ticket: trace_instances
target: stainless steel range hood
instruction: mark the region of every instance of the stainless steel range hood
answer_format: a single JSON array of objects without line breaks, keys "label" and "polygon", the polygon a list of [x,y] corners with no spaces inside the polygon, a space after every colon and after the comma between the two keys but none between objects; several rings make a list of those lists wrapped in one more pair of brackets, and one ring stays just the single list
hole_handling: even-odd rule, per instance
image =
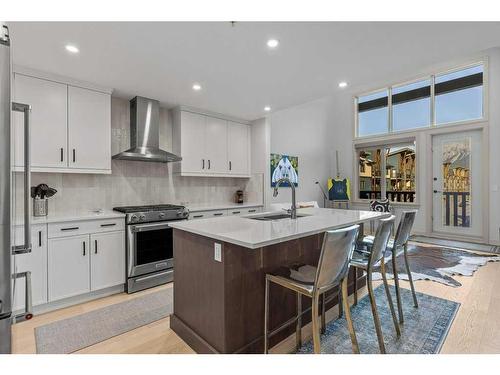
[{"label": "stainless steel range hood", "polygon": [[112,159],[141,161],[152,162],[160,162],[165,163],[170,162],[181,161],[183,158],[159,148],[159,101],[137,96],[130,101],[130,144],[131,148],[118,154],[113,155]]}]

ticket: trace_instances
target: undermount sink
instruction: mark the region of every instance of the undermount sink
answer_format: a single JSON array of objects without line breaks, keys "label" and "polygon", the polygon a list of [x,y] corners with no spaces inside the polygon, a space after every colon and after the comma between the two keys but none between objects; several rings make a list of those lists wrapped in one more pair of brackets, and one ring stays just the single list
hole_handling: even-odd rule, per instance
[{"label": "undermount sink", "polygon": [[[289,219],[291,218],[290,214],[269,214],[260,216],[247,217],[247,218],[255,220],[268,221],[285,219]],[[297,219],[302,217],[311,216],[309,215],[305,215],[297,214]]]}]

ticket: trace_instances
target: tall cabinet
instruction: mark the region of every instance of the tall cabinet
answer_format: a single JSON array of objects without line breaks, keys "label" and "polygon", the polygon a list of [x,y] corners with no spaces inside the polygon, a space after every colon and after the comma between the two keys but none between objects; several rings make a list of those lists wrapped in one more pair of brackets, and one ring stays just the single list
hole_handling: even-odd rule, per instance
[{"label": "tall cabinet", "polygon": [[[91,173],[111,173],[111,90],[101,88],[71,80],[54,77],[43,73],[31,71],[17,67],[18,71],[14,71],[13,84],[13,93],[16,102],[28,104],[31,106],[31,160],[32,170],[36,172]],[[13,113],[13,130],[15,146],[14,159],[15,170],[22,170],[24,163],[24,124],[23,115],[19,113]]]},{"label": "tall cabinet", "polygon": [[221,115],[213,115],[180,108],[173,109],[173,151],[182,157],[182,161],[173,166],[183,176],[232,177],[250,177],[250,125],[243,122],[238,122]]}]

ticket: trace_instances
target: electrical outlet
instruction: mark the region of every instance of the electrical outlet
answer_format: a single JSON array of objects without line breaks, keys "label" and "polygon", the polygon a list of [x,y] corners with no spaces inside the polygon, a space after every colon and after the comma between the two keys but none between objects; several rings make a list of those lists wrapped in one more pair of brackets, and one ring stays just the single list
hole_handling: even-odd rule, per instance
[{"label": "electrical outlet", "polygon": [[214,243],[214,259],[215,261],[222,262],[222,255],[221,244],[219,243]]}]

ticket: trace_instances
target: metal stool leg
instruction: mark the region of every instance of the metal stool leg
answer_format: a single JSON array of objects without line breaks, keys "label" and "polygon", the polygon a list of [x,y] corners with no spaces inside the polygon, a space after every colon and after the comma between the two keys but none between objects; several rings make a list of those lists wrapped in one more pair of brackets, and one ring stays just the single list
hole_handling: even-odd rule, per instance
[{"label": "metal stool leg", "polygon": [[265,285],[265,310],[264,315],[265,313],[264,320],[264,354],[268,354],[268,327],[269,321],[268,323],[269,316],[268,318],[269,312],[269,286],[270,282],[266,276]]},{"label": "metal stool leg", "polygon": [[371,270],[367,270],[367,285],[369,297],[371,305],[372,313],[376,332],[379,346],[381,354],[385,354],[386,353],[383,336],[381,328],[380,321],[377,309],[376,304],[373,288]]},{"label": "metal stool leg", "polygon": [[326,311],[325,302],[326,301],[325,294],[327,293],[323,293],[322,296],[322,302],[321,321],[321,332],[323,335],[326,331],[326,324],[325,309]]},{"label": "metal stool leg", "polygon": [[403,314],[401,297],[400,292],[399,278],[397,269],[396,260],[397,249],[393,246],[392,253],[392,261],[391,259],[392,264],[394,279],[396,294],[397,303],[399,319],[400,323],[403,324],[404,322],[404,318]]},{"label": "metal stool leg", "polygon": [[414,307],[418,309],[418,303],[415,289],[409,264],[407,250],[407,243],[405,243],[403,248],[404,252],[405,263],[409,281],[413,297],[414,303]]},{"label": "metal stool leg", "polygon": [[[338,318],[341,318],[343,315],[343,299],[342,288],[340,284],[338,287],[338,296],[337,294],[338,302]],[[346,278],[347,280],[347,277]]]},{"label": "metal stool leg", "polygon": [[342,300],[342,304],[343,302],[345,312],[346,320],[349,332],[351,338],[352,348],[353,353],[358,354],[360,353],[359,347],[354,329],[352,319],[348,302],[348,281],[347,277],[342,280],[341,286],[342,292],[339,296],[341,295],[343,296],[338,298]]},{"label": "metal stool leg", "polygon": [[396,332],[398,337],[401,335],[398,320],[395,311],[390,292],[389,285],[387,281],[386,273],[385,269],[385,265],[382,261],[381,264],[381,272],[388,302],[392,317]]},{"label": "metal stool leg", "polygon": [[296,347],[298,351],[301,348],[302,344],[302,337],[301,333],[302,325],[302,316],[301,318],[302,312],[302,295],[299,293],[297,293],[297,312],[296,333]]},{"label": "metal stool leg", "polygon": [[314,353],[316,354],[320,354],[321,350],[320,343],[320,335],[318,323],[319,298],[319,296],[317,292],[313,295],[312,300],[312,331],[313,341]]},{"label": "metal stool leg", "polygon": [[358,276],[358,269],[355,267],[353,267],[354,273],[354,298],[353,305],[356,306],[358,302],[358,290],[357,286]]}]

